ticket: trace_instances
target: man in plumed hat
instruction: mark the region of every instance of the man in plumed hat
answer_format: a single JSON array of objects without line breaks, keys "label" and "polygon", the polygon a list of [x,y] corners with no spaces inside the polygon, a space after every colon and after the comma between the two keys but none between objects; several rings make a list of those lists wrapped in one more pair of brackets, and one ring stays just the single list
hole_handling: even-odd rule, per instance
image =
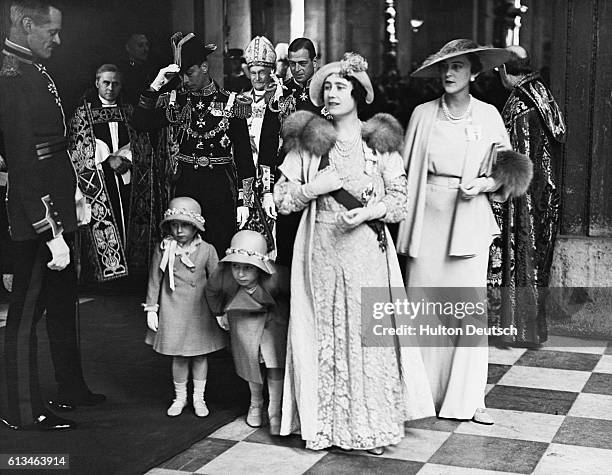
[{"label": "man in plumed hat", "polygon": [[251,115],[251,104],[248,98],[223,90],[211,79],[207,56],[217,49],[215,45],[206,45],[193,35],[174,34],[173,41],[175,48],[175,63],[161,69],[149,89],[142,94],[134,115],[134,125],[137,129],[149,131],[167,128],[170,171],[173,176],[173,196],[188,196],[196,199],[202,208],[207,225],[205,237],[216,249],[221,258],[224,254],[236,229],[236,221],[241,226],[246,222],[249,212],[243,200],[251,196],[255,173],[246,119]]}]

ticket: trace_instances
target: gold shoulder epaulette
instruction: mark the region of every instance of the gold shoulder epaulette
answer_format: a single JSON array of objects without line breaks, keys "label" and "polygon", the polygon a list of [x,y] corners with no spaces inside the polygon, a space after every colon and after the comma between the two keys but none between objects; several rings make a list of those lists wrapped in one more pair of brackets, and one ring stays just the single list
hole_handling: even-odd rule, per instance
[{"label": "gold shoulder epaulette", "polygon": [[19,60],[13,55],[4,55],[2,62],[2,65],[0,69],[0,77],[14,77],[20,75],[21,73]]},{"label": "gold shoulder epaulette", "polygon": [[231,109],[233,117],[241,119],[245,119],[251,117],[252,113],[252,107],[251,105],[253,101],[252,98],[245,94],[237,94],[233,103],[232,109]]},{"label": "gold shoulder epaulette", "polygon": [[157,98],[156,105],[158,107],[164,107],[168,105],[170,101],[170,92],[167,92],[162,94]]}]

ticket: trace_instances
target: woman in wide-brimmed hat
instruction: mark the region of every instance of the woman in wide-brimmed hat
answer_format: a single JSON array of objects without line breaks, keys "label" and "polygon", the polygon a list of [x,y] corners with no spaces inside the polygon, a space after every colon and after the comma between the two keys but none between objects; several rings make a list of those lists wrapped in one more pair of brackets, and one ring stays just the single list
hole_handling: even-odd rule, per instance
[{"label": "woman in wide-brimmed hat", "polygon": [[371,324],[379,322],[365,314],[362,321],[362,288],[381,289],[372,297],[390,303],[389,286],[402,288],[402,279],[394,247],[384,223],[397,222],[404,217],[406,206],[406,178],[399,152],[402,140],[402,127],[390,116],[381,114],[362,124],[358,117],[358,108],[373,101],[374,94],[365,59],[357,54],[347,53],[342,60],[325,65],[314,74],[309,91],[312,102],[318,106],[324,105],[333,118],[332,123],[305,111],[293,113],[283,124],[284,142],[288,154],[280,168],[283,175],[275,187],[275,198],[280,214],[304,210],[295,242],[292,265],[291,308],[281,433],[285,435],[299,427],[308,448],[321,449],[334,445],[346,449],[362,449],[381,455],[385,446],[398,443],[404,436],[404,420],[433,415],[434,409],[421,357],[417,347],[400,348],[397,339],[373,342]]},{"label": "woman in wide-brimmed hat", "polygon": [[[418,106],[411,117],[405,140],[404,161],[408,174],[409,197],[407,219],[401,223],[397,242],[398,252],[407,255],[406,284],[410,299],[419,298],[416,287],[463,287],[459,298],[476,305],[484,311],[467,317],[457,311],[446,322],[443,315],[430,315],[420,322],[436,329],[441,323],[460,327],[464,333],[469,324],[486,329],[486,278],[489,244],[499,231],[488,198],[502,200],[509,196],[524,193],[532,176],[528,158],[510,151],[510,142],[500,115],[492,105],[480,101],[470,96],[470,84],[481,71],[493,68],[505,62],[510,54],[504,49],[482,47],[468,39],[458,39],[445,44],[441,50],[428,58],[412,76],[440,78],[445,92],[439,99]],[[493,424],[485,409],[484,397],[487,378],[487,337],[467,339],[460,337],[437,336],[423,343],[422,352],[438,415],[445,418],[470,419],[483,424]],[[439,291],[440,298],[445,298],[445,291]]]}]

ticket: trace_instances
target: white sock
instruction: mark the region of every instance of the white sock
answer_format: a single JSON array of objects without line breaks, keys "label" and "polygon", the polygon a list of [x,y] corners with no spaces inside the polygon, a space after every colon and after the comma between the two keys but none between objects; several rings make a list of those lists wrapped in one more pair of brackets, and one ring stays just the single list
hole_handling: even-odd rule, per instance
[{"label": "white sock", "polygon": [[251,394],[251,402],[250,402],[252,406],[263,406],[263,397],[262,392],[263,388],[263,384],[248,382]]},{"label": "white sock", "polygon": [[193,401],[203,401],[204,399],[204,394],[207,380],[195,380],[194,378],[193,383]]},{"label": "white sock", "polygon": [[187,382],[178,382],[174,381],[175,393],[175,400],[180,401],[186,401],[187,399]]},{"label": "white sock", "polygon": [[267,382],[268,382],[269,401],[268,410],[268,414],[271,416],[276,415],[280,415],[281,409],[281,404],[283,388],[283,380],[281,379],[276,380],[268,378]]}]

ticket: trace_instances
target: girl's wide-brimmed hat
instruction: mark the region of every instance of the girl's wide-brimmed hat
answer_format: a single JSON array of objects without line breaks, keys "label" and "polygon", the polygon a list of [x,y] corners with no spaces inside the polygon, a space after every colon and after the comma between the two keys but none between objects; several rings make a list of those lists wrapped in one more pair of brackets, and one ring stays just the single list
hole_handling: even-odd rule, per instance
[{"label": "girl's wide-brimmed hat", "polygon": [[248,230],[242,230],[235,234],[231,240],[230,247],[226,251],[226,256],[220,261],[222,262],[250,264],[257,267],[267,273],[271,275],[274,271],[270,263],[270,260],[266,254],[267,250],[267,244],[265,238],[259,232]]},{"label": "girl's wide-brimmed hat", "polygon": [[311,102],[318,107],[324,106],[321,93],[326,78],[332,74],[338,74],[343,77],[353,77],[363,86],[366,91],[366,103],[371,104],[374,99],[374,92],[372,84],[367,72],[368,64],[364,57],[356,53],[348,52],[344,54],[342,60],[326,64],[315,72],[309,86],[309,94]]},{"label": "girl's wide-brimmed hat", "polygon": [[178,221],[187,222],[194,225],[199,230],[203,232],[205,225],[205,221],[201,214],[201,208],[198,202],[192,198],[188,197],[176,197],[170,201],[168,209],[165,211],[163,219],[160,225],[163,233],[170,233],[167,224],[172,221]]},{"label": "girl's wide-brimmed hat", "polygon": [[428,57],[419,68],[412,73],[410,76],[426,78],[439,77],[438,64],[443,61],[456,56],[472,53],[478,56],[483,66],[482,71],[489,70],[501,65],[508,61],[512,55],[507,50],[500,48],[484,47],[479,45],[473,41],[468,39],[458,39],[450,41],[446,44],[436,53]]}]

